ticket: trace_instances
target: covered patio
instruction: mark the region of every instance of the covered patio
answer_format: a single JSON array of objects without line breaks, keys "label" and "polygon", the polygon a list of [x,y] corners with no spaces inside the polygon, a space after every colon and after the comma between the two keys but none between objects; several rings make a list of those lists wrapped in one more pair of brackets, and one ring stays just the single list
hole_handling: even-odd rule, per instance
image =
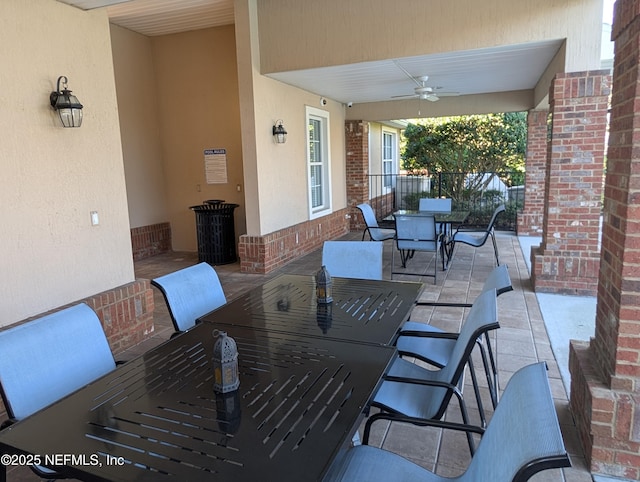
[{"label": "covered patio", "polygon": [[[547,471],[537,475],[533,480],[566,481],[593,481],[585,460],[568,402],[569,376],[567,366],[560,366],[559,359],[565,365],[569,349],[568,337],[571,333],[593,335],[593,326],[595,299],[584,299],[584,315],[573,319],[584,320],[588,326],[566,326],[566,320],[545,319],[544,313],[554,317],[554,311],[564,313],[575,309],[576,297],[557,295],[545,295],[541,299],[532,289],[528,259],[531,244],[540,241],[534,237],[519,237],[507,232],[499,232],[497,238],[501,262],[508,266],[514,290],[498,297],[500,329],[495,332],[494,341],[498,359],[500,389],[503,389],[512,374],[521,367],[539,361],[545,361],[549,368],[549,376],[567,449],[571,456],[573,467],[568,469]],[[402,455],[441,475],[452,476],[460,474],[467,466],[470,455],[464,434],[443,433],[438,429],[417,427],[401,424],[390,426],[379,421],[373,434],[371,443]],[[426,284],[421,300],[428,301],[471,302],[479,292],[485,278],[495,265],[493,250],[489,243],[478,249],[459,244],[449,270],[439,275],[437,284],[433,286],[431,278],[420,279]],[[241,273],[238,263],[216,266],[228,300],[232,300],[250,288],[282,273],[308,274],[315,273],[320,266],[321,250],[317,250],[280,269],[265,275]],[[137,261],[135,268],[137,277],[152,278],[198,262],[195,253],[173,252]],[[154,288],[155,312],[155,334],[152,338],[121,354],[119,358],[128,359],[143,353],[156,344],[168,339],[173,329],[161,292]],[[459,308],[441,308],[417,307],[413,312],[412,319],[426,322],[451,331],[458,331],[465,313]],[[384,278],[389,280],[392,242],[386,241],[384,256]],[[411,262],[413,268],[422,265],[426,271],[431,254],[418,252]],[[475,404],[470,380],[467,375],[465,390],[471,410]],[[485,380],[484,405],[489,414],[491,405]],[[362,233],[354,231],[340,239],[359,240]],[[451,417],[458,417],[459,411],[454,400],[451,405]],[[481,372],[482,366],[476,353],[476,368]],[[559,321],[564,322],[564,332],[558,332]],[[471,417],[473,421],[478,421],[478,414],[472,410]],[[419,279],[412,276],[405,279],[412,281]],[[597,480],[607,480],[603,477],[592,476]],[[483,375],[478,373],[482,384]]]},{"label": "covered patio", "polygon": [[[534,480],[573,481],[591,481],[592,477],[586,465],[573,420],[568,408],[567,379],[567,369],[559,366],[553,344],[558,346],[560,357],[568,355],[569,346],[564,333],[552,332],[552,339],[545,324],[554,324],[557,320],[543,318],[543,313],[563,303],[575,303],[575,297],[556,295],[545,295],[542,307],[532,287],[526,252],[536,237],[518,237],[510,233],[500,232],[497,237],[501,262],[508,265],[514,290],[498,297],[500,328],[495,334],[501,389],[515,371],[521,367],[539,361],[547,361],[552,389],[557,406],[566,446],[571,456],[573,467],[569,469],[549,471],[538,475]],[[381,430],[381,422],[371,442],[416,461],[427,468],[443,475],[452,476],[459,474],[468,465],[469,453],[464,434],[443,433],[439,430],[398,424]],[[434,286],[431,278],[424,278],[425,286],[422,299],[426,301],[472,302],[479,291],[485,278],[494,266],[493,250],[488,244],[477,250],[464,245],[459,245],[449,270],[439,275],[438,283]],[[282,273],[311,274],[320,266],[321,250],[316,250],[281,269],[265,275],[240,273],[239,264],[216,266],[228,301],[254,286]],[[136,276],[150,278],[173,271],[198,262],[195,253],[178,252],[159,255],[136,262]],[[167,339],[174,330],[160,291],[154,289],[155,307],[154,316],[156,332],[152,338],[123,353],[120,358],[128,359]],[[460,308],[440,308],[418,307],[413,312],[413,319],[430,323],[447,330],[458,331],[464,314]],[[389,279],[392,242],[386,241],[384,277]],[[414,267],[431,258],[428,253],[418,253],[411,263]],[[353,232],[341,239],[360,239],[360,232]],[[458,416],[458,407],[452,402],[451,416]],[[474,398],[470,384],[464,389],[467,396]],[[491,407],[487,390],[484,406]],[[472,420],[478,420],[477,413],[472,413]],[[415,281],[416,277],[406,277],[407,280]],[[482,370],[478,357],[477,368]]]}]

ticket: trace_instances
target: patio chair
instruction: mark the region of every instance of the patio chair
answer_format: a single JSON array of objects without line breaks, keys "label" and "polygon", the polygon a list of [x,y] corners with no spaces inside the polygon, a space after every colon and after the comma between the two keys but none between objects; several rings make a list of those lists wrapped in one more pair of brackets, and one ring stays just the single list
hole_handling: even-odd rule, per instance
[{"label": "patio chair", "polygon": [[[419,211],[423,211],[435,213],[450,213],[452,209],[452,198],[421,198],[419,201]],[[440,233],[446,236],[450,231],[451,227],[450,223],[436,223],[436,227]]]},{"label": "patio chair", "polygon": [[486,229],[476,229],[459,227],[453,235],[450,242],[454,244],[450,249],[452,253],[456,243],[463,243],[478,248],[484,245],[489,237],[491,237],[493,244],[494,252],[496,260],[496,264],[499,265],[499,261],[498,250],[495,238],[494,227],[497,217],[500,214],[506,210],[505,205],[501,205],[496,208]]},{"label": "patio chair", "polygon": [[150,283],[160,289],[163,295],[176,331],[174,335],[181,333],[193,327],[199,317],[225,304],[226,298],[218,276],[214,268],[203,262],[154,279]]},{"label": "patio chair", "polygon": [[394,239],[395,235],[395,230],[393,229],[383,228],[379,227],[374,211],[369,204],[363,203],[356,207],[361,211],[366,227],[363,233],[362,241],[364,241],[366,234],[369,233],[370,240],[375,241],[384,241],[390,239]]},{"label": "patio chair", "polygon": [[[448,363],[439,370],[430,370],[402,358],[396,359],[385,376],[371,403],[372,406],[380,408],[380,412],[370,416],[366,422],[363,437],[363,443],[368,443],[371,427],[374,422],[382,419],[409,422],[419,425],[440,425],[453,395],[457,398],[463,423],[469,426],[469,418],[462,391],[464,369],[467,364],[472,367],[470,356],[477,339],[487,331],[498,328],[496,296],[495,290],[490,290],[477,297],[457,338]],[[475,394],[482,425],[478,428],[482,430],[485,424],[485,417],[481,399]],[[468,442],[471,453],[474,453],[474,443],[471,433],[467,433]]]},{"label": "patio chair", "polygon": [[356,241],[325,241],[323,244],[322,259],[322,263],[327,269],[331,276],[349,278],[353,278],[379,280],[383,279],[383,242]]},{"label": "patio chair", "polygon": [[[103,328],[96,314],[88,305],[81,303],[0,332],[0,392],[9,418],[0,428],[4,428],[55,402],[113,370],[116,365]],[[31,466],[32,470],[42,478],[64,478],[54,470],[41,466]]]},{"label": "patio chair", "polygon": [[391,279],[396,274],[419,276],[433,276],[435,285],[437,281],[438,252],[442,252],[442,236],[437,230],[434,215],[415,216],[395,215],[396,227],[396,241],[397,249],[400,253],[402,267],[406,268],[407,261],[412,258],[415,252],[434,252],[434,270],[433,275],[425,273],[424,271],[413,272],[404,270],[400,271],[395,271],[395,250],[392,251],[392,258]]},{"label": "patio chair", "polygon": [[[460,482],[490,481],[495,482],[525,482],[540,471],[572,466],[564,445],[550,388],[545,363],[541,362],[523,367],[513,374],[505,389],[502,399],[481,439],[477,450],[464,473],[454,480]],[[445,482],[453,480],[433,473],[398,455],[379,448],[366,445],[360,445],[347,450],[343,457],[333,465],[324,481],[380,481],[389,482],[420,481]],[[451,424],[442,424],[443,428],[476,431],[473,427]]]},{"label": "patio chair", "polygon": [[[408,320],[402,327],[396,345],[401,356],[412,356],[439,368],[443,367],[448,363],[453,350],[458,333],[448,333],[430,324]],[[488,331],[477,342],[480,351],[493,407],[494,409],[498,402],[498,382],[497,359],[493,351]],[[486,279],[482,288],[482,293],[491,290],[495,290],[498,296],[513,289],[510,278],[507,265],[502,265],[495,268]],[[420,302],[415,304],[439,307],[452,307],[469,308],[474,306],[470,303]]]}]

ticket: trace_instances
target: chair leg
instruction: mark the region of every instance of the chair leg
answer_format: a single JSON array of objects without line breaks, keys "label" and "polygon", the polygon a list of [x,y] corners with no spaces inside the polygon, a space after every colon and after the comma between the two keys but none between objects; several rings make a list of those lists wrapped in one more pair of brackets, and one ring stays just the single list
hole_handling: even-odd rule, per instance
[{"label": "chair leg", "polygon": [[482,428],[486,428],[486,418],[484,410],[480,392],[477,378],[471,357],[468,359],[468,364],[474,390],[474,392],[477,402],[481,424]]},{"label": "chair leg", "polygon": [[[458,401],[461,413],[463,424],[468,425],[470,424],[468,414],[464,400],[461,392],[456,388],[453,392],[456,397]],[[471,455],[473,456],[475,452],[475,444],[472,436],[472,432],[467,431],[466,433]]]},{"label": "chair leg", "polygon": [[493,243],[495,257],[496,259],[497,266],[500,266],[499,261],[498,254],[498,250],[494,232],[492,230],[490,234],[491,235]]},{"label": "chair leg", "polygon": [[487,346],[488,358],[489,358],[492,375],[494,391],[492,395],[494,399],[494,410],[499,400],[498,380],[498,376],[497,363],[494,354],[490,339],[489,333],[485,331],[485,339]]},{"label": "chair leg", "polygon": [[[495,410],[498,402],[497,387],[497,376],[496,371],[492,368],[495,366],[493,362],[493,356],[490,345],[487,348],[489,355],[485,353],[484,345],[480,337],[476,342],[479,348],[481,355],[490,394],[493,408]],[[486,341],[489,342],[487,333],[485,333]]]}]

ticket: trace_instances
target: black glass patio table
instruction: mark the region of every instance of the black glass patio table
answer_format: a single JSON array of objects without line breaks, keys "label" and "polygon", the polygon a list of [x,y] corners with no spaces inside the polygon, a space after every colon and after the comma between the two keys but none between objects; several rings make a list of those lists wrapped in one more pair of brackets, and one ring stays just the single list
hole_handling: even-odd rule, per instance
[{"label": "black glass patio table", "polygon": [[222,395],[213,392],[213,372],[211,360],[214,341],[211,324],[201,323],[191,330],[176,337],[58,402],[0,432],[0,449],[2,453],[38,454],[45,463],[45,455],[68,455],[60,469],[65,475],[84,480],[125,481],[191,481],[214,480],[234,481],[285,480],[321,480],[335,457],[351,439],[368,401],[395,354],[395,348],[228,325],[225,331],[236,340],[239,353],[240,386],[237,391]]},{"label": "black glass patio table", "polygon": [[316,301],[314,276],[285,274],[273,279],[261,286],[253,289],[235,300],[200,318],[204,322],[213,324],[221,328],[226,325],[240,325],[265,330],[297,333],[301,335],[383,345],[392,344],[401,325],[407,320],[412,309],[423,288],[423,283],[410,282],[333,278],[333,302],[327,305],[320,305]]}]

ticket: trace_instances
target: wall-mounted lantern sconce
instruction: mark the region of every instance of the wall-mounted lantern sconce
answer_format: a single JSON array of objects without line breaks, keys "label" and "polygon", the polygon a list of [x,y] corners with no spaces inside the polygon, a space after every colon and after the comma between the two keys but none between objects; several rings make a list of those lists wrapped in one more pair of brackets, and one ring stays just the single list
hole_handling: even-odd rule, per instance
[{"label": "wall-mounted lantern sconce", "polygon": [[[65,127],[80,127],[82,122],[82,112],[83,106],[79,101],[76,96],[72,95],[70,90],[68,90],[67,85],[68,79],[64,76],[60,76],[57,81],[57,90],[50,93],[50,101],[51,105],[58,113],[64,128]],[[64,88],[61,91],[61,82]]]},{"label": "wall-mounted lantern sconce", "polygon": [[282,123],[284,122],[281,120],[277,120],[275,125],[273,127],[273,135],[275,139],[276,143],[281,144],[285,143],[286,141],[287,132],[283,126]]}]

